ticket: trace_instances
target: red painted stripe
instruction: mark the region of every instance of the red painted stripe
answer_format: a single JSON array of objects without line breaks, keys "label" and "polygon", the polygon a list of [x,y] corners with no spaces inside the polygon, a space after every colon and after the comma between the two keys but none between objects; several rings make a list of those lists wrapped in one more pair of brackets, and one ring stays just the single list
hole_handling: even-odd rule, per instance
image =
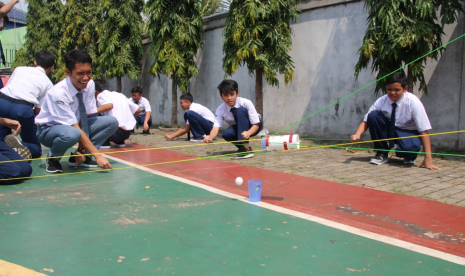
[{"label": "red painted stripe", "polygon": [[284,150],[288,150],[287,143],[286,141],[283,141],[283,144]]},{"label": "red painted stripe", "polygon": [[266,147],[269,147],[269,142],[270,136],[267,136],[266,139]]},{"label": "red painted stripe", "polygon": [[[465,208],[416,197],[379,191],[371,189],[284,173],[216,160],[198,160],[185,162],[148,166],[152,169],[194,181],[229,192],[244,196],[248,195],[247,185],[237,186],[234,181],[238,176],[243,177],[245,182],[251,179],[263,179],[263,188],[262,201],[279,206],[330,220],[340,223],[438,250],[465,258],[465,243],[455,242],[445,239],[431,238],[415,231],[409,231],[411,225],[416,225],[415,229],[429,232],[444,237],[460,238],[456,234],[463,232],[463,219],[465,215]],[[148,150],[133,152],[109,154],[140,165],[190,159],[196,157],[167,150]],[[148,149],[149,147],[127,143],[127,147],[122,150]],[[351,207],[356,212],[352,213],[340,211],[342,207]],[[113,149],[100,151],[103,152],[115,151]]]},{"label": "red painted stripe", "polygon": [[292,133],[289,137],[289,143],[292,143],[293,134],[292,136]]}]

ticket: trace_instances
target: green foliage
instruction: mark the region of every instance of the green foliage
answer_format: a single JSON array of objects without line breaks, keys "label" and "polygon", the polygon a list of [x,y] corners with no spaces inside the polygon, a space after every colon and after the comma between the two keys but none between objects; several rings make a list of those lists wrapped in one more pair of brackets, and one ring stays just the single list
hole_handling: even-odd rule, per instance
[{"label": "green foliage", "polygon": [[227,75],[233,75],[239,67],[246,64],[251,75],[253,74],[255,69],[261,69],[266,80],[273,86],[280,86],[276,75],[279,73],[284,75],[285,84],[292,80],[294,75],[293,67],[293,62],[288,52],[291,48],[292,41],[291,34],[290,22],[297,18],[297,0],[288,0],[290,1],[276,0],[261,1],[253,0],[233,0],[230,6],[230,11],[226,20],[225,27],[223,31],[224,38],[223,43],[223,50],[225,54],[223,61],[223,68]]},{"label": "green foliage", "polygon": [[203,21],[201,15],[198,1],[190,0],[179,0],[175,1],[167,0],[149,0],[146,5],[147,9],[146,13],[149,17],[148,26],[148,33],[152,41],[149,51],[150,55],[155,58],[155,60],[149,71],[152,75],[164,74],[176,80],[175,84],[184,92],[187,91],[188,83],[191,77],[199,75],[198,69],[194,60],[199,48],[203,47]]},{"label": "green foliage", "polygon": [[99,18],[98,33],[99,38],[97,42],[98,49],[97,66],[94,66],[100,74],[106,74],[107,78],[120,77],[127,75],[131,78],[135,79],[139,77],[143,57],[142,38],[141,40],[142,31],[140,27],[143,24],[141,14],[144,4],[144,0],[102,0],[100,10],[101,17]]},{"label": "green foliage", "polygon": [[[463,10],[461,0],[393,0],[389,1],[365,0],[365,7],[368,12],[368,25],[362,45],[359,49],[359,60],[355,67],[355,75],[357,79],[359,73],[371,63],[371,72],[377,72],[378,79],[392,72],[443,45],[441,37],[444,25],[457,21],[458,12]],[[427,56],[408,66],[408,74],[414,83],[420,82],[419,89],[427,95],[427,86],[423,72],[427,60]],[[382,90],[385,94],[385,79],[377,83],[375,94]],[[429,57],[437,60],[443,49],[432,53]],[[439,17],[437,12],[440,8]]]},{"label": "green foliage", "polygon": [[224,12],[228,10],[232,0],[200,0],[200,6],[202,18],[204,16],[212,15],[212,14]]},{"label": "green foliage", "polygon": [[[55,75],[57,79],[62,79],[66,77],[65,70],[64,57],[70,50],[77,49],[85,49],[93,59],[93,68],[98,68],[97,50],[98,28],[102,21],[102,14],[99,13],[101,5],[101,0],[67,0],[60,19],[60,24],[64,27],[64,32],[61,38],[58,60],[57,64],[58,70]],[[94,74],[94,78],[101,77],[97,70]]]},{"label": "green foliage", "polygon": [[[27,19],[26,23],[27,27],[26,40],[24,45],[20,48],[16,54],[14,64],[12,65],[12,69],[19,66],[34,66],[33,62],[35,58],[36,53],[42,50],[48,50],[58,57],[59,42],[63,33],[59,20],[63,5],[61,1],[57,0],[28,0],[28,6]],[[59,79],[54,78],[54,73],[57,73],[55,68],[50,75],[53,82],[59,81]]]}]

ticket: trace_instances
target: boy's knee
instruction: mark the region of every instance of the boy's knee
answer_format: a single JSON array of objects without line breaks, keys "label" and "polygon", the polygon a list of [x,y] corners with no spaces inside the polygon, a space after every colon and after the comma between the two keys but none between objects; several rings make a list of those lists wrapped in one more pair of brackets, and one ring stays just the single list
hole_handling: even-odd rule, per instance
[{"label": "boy's knee", "polygon": [[248,110],[246,108],[242,107],[238,107],[237,109],[236,107],[236,113],[238,116],[243,115],[241,116],[247,115],[248,117]]},{"label": "boy's knee", "polygon": [[78,129],[74,127],[70,127],[66,132],[60,134],[60,140],[64,142],[75,143],[76,143],[80,140],[81,134],[81,133]]},{"label": "boy's knee", "polygon": [[381,116],[384,116],[382,112],[377,110],[373,110],[375,111],[370,112],[367,117],[367,123],[370,123],[378,119],[380,115]]},{"label": "boy's knee", "polygon": [[185,118],[190,119],[194,117],[194,113],[196,112],[188,110],[184,115]]}]

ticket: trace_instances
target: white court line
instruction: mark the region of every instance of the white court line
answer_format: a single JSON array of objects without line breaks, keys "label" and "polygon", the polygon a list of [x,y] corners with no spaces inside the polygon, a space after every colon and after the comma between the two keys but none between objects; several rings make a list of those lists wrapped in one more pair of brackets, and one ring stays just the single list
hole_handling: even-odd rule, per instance
[{"label": "white court line", "polygon": [[147,172],[184,183],[193,186],[206,190],[213,193],[258,206],[281,213],[297,217],[350,233],[381,242],[409,250],[465,266],[465,258],[448,253],[393,238],[353,227],[311,215],[263,202],[255,203],[251,203],[248,198],[202,184],[197,182],[144,167],[131,162],[126,161],[122,159],[106,155],[104,155],[105,157],[130,166],[137,166],[136,168]]}]

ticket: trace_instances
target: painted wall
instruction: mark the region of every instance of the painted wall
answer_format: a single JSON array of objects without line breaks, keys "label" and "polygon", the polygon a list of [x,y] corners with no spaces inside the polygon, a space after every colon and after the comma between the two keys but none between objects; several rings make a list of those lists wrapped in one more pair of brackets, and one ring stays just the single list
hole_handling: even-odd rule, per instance
[{"label": "painted wall", "polygon": [[[293,33],[293,44],[291,55],[295,63],[295,79],[286,87],[281,77],[279,87],[272,87],[264,82],[264,115],[265,127],[273,133],[284,129],[283,134],[297,133],[304,137],[327,138],[348,138],[353,133],[371,105],[378,98],[374,94],[375,85],[370,86],[344,99],[348,95],[375,81],[375,77],[369,69],[361,73],[357,82],[354,77],[354,67],[358,60],[357,51],[361,44],[366,28],[366,14],[363,1],[325,0],[307,0],[298,5],[301,11],[298,21],[292,25]],[[464,81],[462,74],[464,63],[464,43],[461,39],[449,45],[439,61],[430,61],[427,66],[426,75],[429,88],[429,96],[416,93],[425,105],[433,127],[432,133],[444,132],[465,129],[465,99],[462,99]],[[221,101],[216,88],[224,77],[222,66],[222,31],[225,15],[221,14],[205,18],[205,47],[199,52],[197,62],[200,72],[200,76],[191,81],[190,90],[196,101],[215,111]],[[167,125],[170,121],[171,99],[171,81],[163,75],[159,78],[148,76],[147,71],[154,60],[146,55],[143,72],[138,80],[123,79],[123,93],[128,95],[131,88],[136,85],[142,85],[146,96],[152,104],[154,123]],[[242,68],[232,78],[239,82],[240,96],[255,100],[254,77],[248,75],[246,68]],[[452,134],[432,137],[433,147],[443,147],[465,149],[465,134]],[[446,35],[442,38],[445,43],[463,34],[465,19],[462,13],[458,24],[446,27]],[[179,125],[183,124],[182,111],[179,107],[178,116]],[[111,83],[112,88],[117,87],[114,79]],[[325,107],[341,99],[340,103]],[[363,138],[369,140],[368,131]],[[312,114],[310,118],[301,120]]]},{"label": "painted wall", "polygon": [[26,34],[26,27],[17,28],[6,30],[0,31],[0,41],[1,39],[3,49],[7,62],[6,66],[0,63],[0,68],[6,67],[10,67],[14,60],[16,52],[23,45],[25,41],[24,37]]}]

